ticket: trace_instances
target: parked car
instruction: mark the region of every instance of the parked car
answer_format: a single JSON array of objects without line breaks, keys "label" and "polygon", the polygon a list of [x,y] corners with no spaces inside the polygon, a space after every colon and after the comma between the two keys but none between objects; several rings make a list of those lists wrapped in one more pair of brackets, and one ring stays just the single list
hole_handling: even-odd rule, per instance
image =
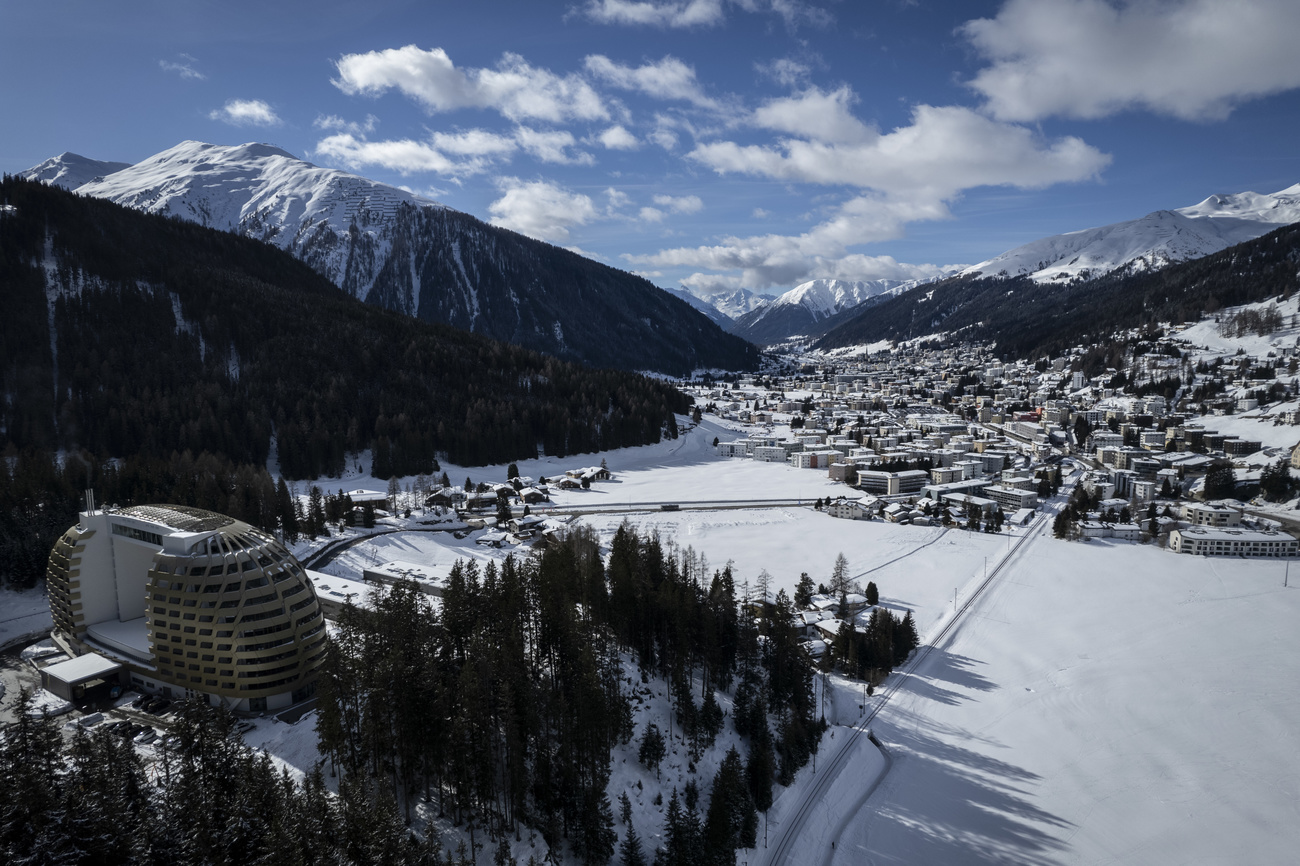
[{"label": "parked car", "polygon": [[81,717],[77,722],[82,728],[90,728],[100,724],[104,720],[104,716],[102,712],[95,712]]},{"label": "parked car", "polygon": [[134,743],[143,745],[151,743],[157,739],[157,733],[155,729],[151,727],[147,727],[133,738]]},{"label": "parked car", "polygon": [[161,715],[171,707],[172,703],[169,699],[158,697],[146,703],[143,707],[144,711],[156,715]]},{"label": "parked car", "polygon": [[152,699],[152,696],[145,694],[141,694],[130,702],[129,706],[133,708],[138,709],[144,705],[147,702]]}]

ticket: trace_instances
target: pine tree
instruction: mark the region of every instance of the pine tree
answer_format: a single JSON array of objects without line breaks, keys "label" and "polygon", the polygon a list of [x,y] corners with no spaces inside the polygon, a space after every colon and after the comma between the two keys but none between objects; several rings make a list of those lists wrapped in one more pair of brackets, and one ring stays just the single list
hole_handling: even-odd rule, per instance
[{"label": "pine tree", "polygon": [[815,587],[813,581],[807,572],[803,572],[796,587],[793,600],[796,608],[800,610],[807,610],[811,605],[813,596],[815,592]]},{"label": "pine tree", "polygon": [[623,866],[647,866],[639,837],[634,826],[629,822],[627,833],[619,847],[619,855]]},{"label": "pine tree", "polygon": [[310,490],[307,517],[307,533],[313,539],[325,532],[326,518],[324,509],[322,492],[318,486],[313,485]]},{"label": "pine tree", "polygon": [[291,544],[297,542],[299,538],[300,528],[294,500],[283,477],[278,480],[276,488],[275,497],[279,526],[285,541]]},{"label": "pine tree", "polygon": [[733,746],[728,752],[714,777],[703,833],[704,843],[704,862],[710,866],[724,866],[735,863],[735,848],[750,846],[745,844],[747,835],[750,845],[757,822],[754,803],[746,783],[744,769],[738,753]]},{"label": "pine tree", "polygon": [[843,594],[847,592],[849,581],[849,567],[847,559],[842,552],[837,555],[833,568],[830,580],[830,584],[832,591],[836,594]]},{"label": "pine tree", "polygon": [[659,779],[659,766],[666,753],[665,742],[657,725],[652,722],[647,724],[640,746],[638,757],[641,763],[649,769],[653,769],[656,773],[656,778]]},{"label": "pine tree", "polygon": [[877,586],[873,581],[869,581],[865,591],[865,596],[867,604],[873,607],[879,604],[879,595]]}]

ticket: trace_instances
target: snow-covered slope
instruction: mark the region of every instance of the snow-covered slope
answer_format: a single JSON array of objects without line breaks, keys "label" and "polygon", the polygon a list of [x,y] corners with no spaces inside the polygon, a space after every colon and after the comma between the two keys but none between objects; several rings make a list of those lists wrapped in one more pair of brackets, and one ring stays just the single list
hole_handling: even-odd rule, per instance
[{"label": "snow-covered slope", "polygon": [[1198,204],[1175,210],[1159,210],[1142,218],[1040,239],[966,269],[962,274],[1018,276],[1027,275],[1042,283],[1096,277],[1126,265],[1136,270],[1157,269],[1174,262],[1195,259],[1260,236],[1280,226],[1300,221],[1300,183],[1273,194],[1244,193],[1211,196]]},{"label": "snow-covered slope", "polygon": [[730,332],[735,323],[731,317],[722,312],[707,300],[698,297],[683,286],[676,289],[663,289],[668,293],[681,299],[706,316],[721,328]]},{"label": "snow-covered slope", "polygon": [[718,294],[711,296],[709,300],[715,308],[734,320],[739,318],[752,311],[768,304],[775,299],[774,295],[756,293],[748,289],[741,288],[729,293]]},{"label": "snow-covered slope", "polygon": [[[386,233],[402,206],[442,207],[439,203],[393,187],[340,171],[316,166],[270,144],[253,143],[227,147],[189,140],[111,175],[87,183],[76,191],[151,213],[174,215],[214,228],[240,233],[275,245],[294,254],[361,299],[366,299],[391,242]],[[353,259],[351,244],[345,242],[353,224],[374,243],[370,261]]]},{"label": "snow-covered slope", "polygon": [[816,279],[801,284],[780,296],[767,307],[769,314],[789,305],[799,305],[812,314],[814,320],[819,320],[854,306],[870,298],[896,288],[906,282],[899,280],[852,281],[831,279]]},{"label": "snow-covered slope", "polygon": [[53,185],[72,190],[92,181],[130,167],[130,163],[94,160],[71,152],[65,152],[60,155],[47,160],[19,174],[20,177]]},{"label": "snow-covered slope", "polygon": [[755,310],[737,320],[737,333],[757,343],[764,344],[779,342],[795,335],[807,335],[816,330],[819,324],[874,297],[901,292],[916,285],[918,281],[904,281],[898,280],[850,281],[830,279],[817,279],[803,283],[778,297],[769,304]]},{"label": "snow-covered slope", "polygon": [[227,147],[189,140],[138,163],[81,185],[75,191],[149,213],[174,216],[269,243],[295,256],[357,299],[428,321],[442,323],[595,366],[654,371],[681,375],[700,368],[748,369],[758,361],[755,349],[723,332],[701,314],[672,301],[648,281],[482,221],[407,191],[342,171],[316,166],[272,145],[257,142]]}]

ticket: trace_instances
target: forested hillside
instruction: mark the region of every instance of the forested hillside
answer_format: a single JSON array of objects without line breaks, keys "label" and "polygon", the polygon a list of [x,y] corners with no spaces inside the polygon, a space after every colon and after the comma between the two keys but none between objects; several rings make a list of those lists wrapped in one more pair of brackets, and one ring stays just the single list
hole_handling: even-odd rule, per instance
[{"label": "forested hillside", "polygon": [[94,485],[103,501],[127,504],[160,500],[211,508],[274,529],[276,514],[266,502],[275,491],[266,461],[274,456],[285,478],[339,475],[349,454],[372,449],[376,477],[432,472],[442,455],[459,464],[486,464],[547,454],[562,455],[652,443],[677,434],[674,414],[688,411],[688,400],[671,386],[633,373],[593,369],[441,325],[425,323],[357,301],[284,252],[245,238],[11,178],[0,183],[0,283],[5,309],[0,319],[0,454],[0,577],[26,584],[38,576],[53,539],[74,520],[81,489]]},{"label": "forested hillside", "polygon": [[956,338],[997,343],[998,351],[1012,357],[1034,357],[1076,345],[1106,340],[1114,333],[1152,323],[1189,321],[1218,309],[1293,293],[1300,284],[1300,225],[1289,226],[1214,254],[1154,271],[1116,271],[1096,279],[1060,286],[1038,284],[1028,277],[1005,279],[970,276],[953,278],[850,313],[821,339],[816,347],[825,349],[887,340],[902,340],[942,332]]},{"label": "forested hillside", "polygon": [[297,478],[339,473],[347,453],[374,448],[379,476],[431,471],[438,453],[464,465],[499,462],[544,452],[558,455],[655,442],[688,403],[675,389],[638,375],[587,368],[443,326],[422,323],[357,302],[287,254],[254,241],[8,178],[0,191],[14,210],[0,219],[0,279],[7,307],[2,330],[0,433],[6,448],[83,449],[108,456],[210,451],[240,463],[263,464],[274,447],[285,475]]}]

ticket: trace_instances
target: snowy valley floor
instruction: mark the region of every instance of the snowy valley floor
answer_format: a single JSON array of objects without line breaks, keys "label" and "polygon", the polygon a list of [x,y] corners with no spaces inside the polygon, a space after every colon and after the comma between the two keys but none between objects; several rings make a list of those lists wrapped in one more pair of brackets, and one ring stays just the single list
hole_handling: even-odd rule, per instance
[{"label": "snowy valley floor", "polygon": [[[894,759],[892,769],[836,846],[834,864],[973,863],[1291,863],[1300,844],[1300,698],[1293,685],[1300,680],[1300,587],[1283,588],[1284,563],[1181,557],[1151,547],[1073,543],[1043,537],[979,601],[949,641],[935,649],[873,725]],[[827,840],[810,840],[809,863],[831,859]]]}]

